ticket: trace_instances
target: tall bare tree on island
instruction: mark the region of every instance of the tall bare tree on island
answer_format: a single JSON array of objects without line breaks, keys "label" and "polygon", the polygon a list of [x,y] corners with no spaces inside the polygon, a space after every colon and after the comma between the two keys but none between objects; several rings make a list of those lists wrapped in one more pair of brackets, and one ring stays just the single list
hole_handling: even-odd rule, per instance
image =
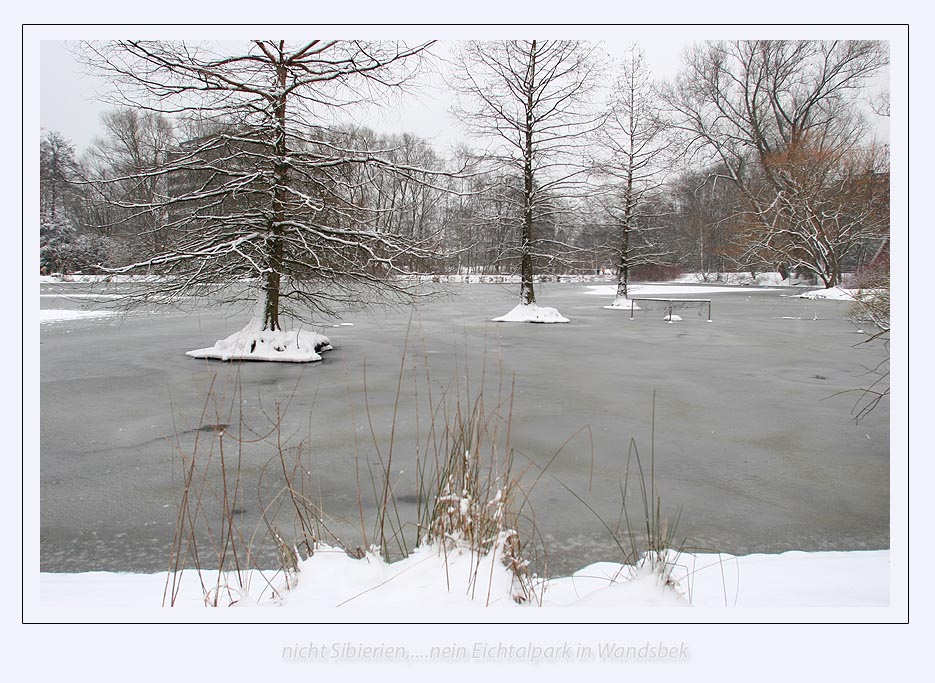
[{"label": "tall bare tree on island", "polygon": [[537,226],[557,210],[557,199],[583,193],[589,169],[583,158],[588,136],[603,122],[603,115],[595,111],[591,99],[598,84],[600,64],[595,45],[575,41],[517,40],[484,42],[471,41],[462,44],[455,58],[453,85],[462,97],[456,111],[473,132],[493,142],[488,157],[515,182],[512,193],[504,193],[519,205],[520,303],[514,312],[496,320],[543,322],[567,322],[556,310],[537,307],[534,283],[535,258],[543,245],[536,233]]},{"label": "tall bare tree on island", "polygon": [[610,115],[597,136],[602,157],[599,168],[610,181],[607,193],[600,201],[610,225],[604,225],[608,250],[615,260],[617,285],[614,305],[629,308],[628,289],[632,269],[638,265],[661,265],[668,251],[650,237],[661,215],[658,201],[653,201],[661,186],[671,158],[673,142],[669,127],[660,117],[656,91],[642,52],[637,45],[632,45],[620,64],[620,71],[611,100]]},{"label": "tall bare tree on island", "polygon": [[[429,254],[430,241],[376,229],[372,207],[355,204],[350,169],[366,164],[409,177],[419,177],[422,170],[390,163],[373,150],[343,144],[341,136],[328,134],[342,110],[360,104],[369,105],[403,87],[419,68],[426,43],[411,47],[400,43],[314,40],[294,45],[281,41],[256,40],[235,55],[221,52],[208,45],[173,42],[120,41],[82,46],[85,63],[115,82],[111,102],[178,118],[202,134],[180,145],[163,163],[132,174],[166,178],[167,194],[145,203],[124,199],[122,208],[131,215],[164,210],[173,239],[168,249],[115,272],[155,272],[163,276],[145,293],[148,299],[173,300],[186,295],[212,293],[228,301],[244,297],[228,285],[252,278],[261,289],[262,309],[249,333],[217,343],[217,352],[199,354],[226,359],[240,357],[274,360],[318,360],[317,352],[296,353],[299,332],[286,339],[282,334],[282,315],[308,321],[310,312],[332,313],[338,305],[361,303],[376,296],[410,294],[403,265]],[[310,342],[319,350],[328,347],[328,340],[319,335]],[[117,176],[101,182],[125,183],[130,179]]]}]

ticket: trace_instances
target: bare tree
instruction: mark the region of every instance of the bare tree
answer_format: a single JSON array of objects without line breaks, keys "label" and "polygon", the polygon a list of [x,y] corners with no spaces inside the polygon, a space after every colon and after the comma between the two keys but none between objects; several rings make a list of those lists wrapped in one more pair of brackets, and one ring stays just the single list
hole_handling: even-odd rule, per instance
[{"label": "bare tree", "polygon": [[[87,168],[85,185],[103,193],[100,197],[90,197],[102,206],[95,226],[103,235],[111,235],[118,227],[128,241],[136,243],[132,251],[139,259],[166,251],[170,237],[166,226],[167,216],[163,200],[168,194],[168,174],[150,172],[164,167],[175,144],[175,132],[171,122],[166,116],[145,110],[122,108],[103,113],[101,119],[105,132],[105,137],[96,140],[86,155],[85,164]],[[133,207],[114,212],[112,208],[122,203]],[[124,178],[122,182],[111,179]]]},{"label": "bare tree", "polygon": [[40,139],[40,203],[39,240],[40,272],[49,274],[58,273],[65,274],[86,268],[107,258],[107,243],[93,233],[89,234],[83,221],[85,196],[79,180],[81,173],[80,165],[75,158],[73,144],[57,131],[46,131]]},{"label": "bare tree", "polygon": [[755,257],[751,257],[743,237],[751,231],[743,221],[747,216],[736,184],[730,180],[722,166],[716,164],[702,169],[684,171],[667,183],[666,196],[674,211],[668,222],[671,229],[671,243],[681,266],[699,272],[706,282],[711,276],[718,281],[725,270],[747,271],[752,275],[765,269],[766,264]]},{"label": "bare tree", "polygon": [[45,132],[40,141],[40,210],[42,215],[54,220],[67,209],[74,192],[73,182],[76,178],[77,164],[75,157],[74,145],[55,130]]},{"label": "bare tree", "polygon": [[671,159],[673,141],[666,123],[660,117],[656,91],[642,51],[634,44],[621,64],[607,123],[600,129],[598,139],[604,154],[599,167],[611,181],[607,194],[602,197],[603,212],[610,222],[609,248],[616,265],[617,284],[616,299],[627,299],[631,271],[636,266],[662,263],[668,252],[651,234],[659,227],[658,222],[662,216],[659,202],[651,200],[658,194]]},{"label": "bare tree", "polygon": [[509,183],[506,187],[500,186],[499,201],[514,206],[521,279],[520,300],[523,305],[535,304],[534,273],[536,256],[548,256],[555,241],[536,233],[567,208],[562,199],[582,193],[588,170],[582,159],[588,135],[602,123],[603,117],[590,105],[601,68],[595,45],[573,41],[517,40],[519,41],[464,42],[455,58],[454,86],[461,96],[457,114],[471,130],[493,142],[488,155]]},{"label": "bare tree", "polygon": [[198,133],[156,163],[105,179],[102,183],[133,183],[157,177],[166,189],[143,198],[125,197],[118,203],[129,218],[164,212],[166,229],[174,234],[164,251],[125,267],[118,272],[156,271],[166,276],[146,294],[151,298],[170,299],[194,293],[223,293],[234,301],[242,296],[228,286],[245,278],[255,280],[262,293],[261,330],[281,331],[281,314],[307,320],[309,311],[332,312],[337,304],[358,303],[380,294],[406,294],[411,286],[395,275],[404,274],[403,259],[409,264],[424,251],[425,240],[375,229],[373,207],[358,204],[356,169],[367,165],[412,178],[421,170],[388,162],[371,151],[350,145],[329,127],[345,108],[361,103],[372,104],[387,92],[402,88],[414,72],[427,45],[409,46],[393,42],[330,41],[314,40],[294,45],[281,41],[256,40],[239,53],[222,52],[206,44],[130,41],[83,45],[84,59],[90,66],[114,80],[113,102],[182,119],[187,129]]},{"label": "bare tree", "polygon": [[885,227],[867,219],[876,213],[868,209],[855,212],[849,202],[855,181],[853,160],[866,140],[866,127],[856,105],[862,88],[889,61],[885,45],[872,41],[739,41],[700,44],[687,53],[685,67],[665,99],[676,115],[679,127],[689,134],[696,149],[707,151],[719,162],[727,177],[739,186],[748,214],[748,223],[757,229],[746,241],[761,256],[783,265],[807,269],[829,287],[839,282],[843,260],[868,236],[875,236]]}]

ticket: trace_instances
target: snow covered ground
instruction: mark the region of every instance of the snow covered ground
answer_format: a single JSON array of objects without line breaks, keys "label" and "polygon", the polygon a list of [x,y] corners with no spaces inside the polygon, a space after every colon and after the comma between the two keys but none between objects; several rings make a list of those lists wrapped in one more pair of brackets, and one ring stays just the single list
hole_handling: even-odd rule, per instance
[{"label": "snow covered ground", "polygon": [[112,311],[82,311],[62,309],[40,309],[40,323],[49,323],[71,321],[81,319],[102,319],[114,316],[116,313]]},{"label": "snow covered ground", "polygon": [[100,293],[95,294],[81,293],[68,293],[64,294],[58,293],[52,294],[40,294],[40,298],[53,298],[76,299],[107,300],[117,300],[125,298],[125,295]]},{"label": "snow covered ground", "polygon": [[678,277],[674,282],[683,283],[702,283],[713,282],[734,285],[794,285],[798,283],[786,280],[777,272],[757,273],[755,277],[748,272],[724,272],[719,274],[713,273],[704,274],[700,273],[687,273]]},{"label": "snow covered ground", "polygon": [[[418,618],[457,620],[478,615],[481,611],[508,612],[511,618],[563,617],[571,610],[619,617],[634,610],[659,607],[721,609],[889,607],[889,551],[815,552],[788,552],[776,555],[758,554],[738,557],[722,554],[682,554],[671,572],[678,587],[662,586],[655,573],[610,562],[591,564],[570,576],[538,583],[535,597],[522,604],[513,599],[519,592],[511,574],[492,554],[478,560],[468,552],[449,551],[447,558],[435,546],[422,547],[403,560],[390,564],[373,555],[357,560],[337,549],[323,548],[301,563],[295,586],[272,597],[269,585],[283,589],[284,575],[272,572],[250,575],[240,588],[235,574],[229,575],[217,598],[225,608],[234,602],[237,608],[280,618],[284,609],[291,615],[319,618],[331,614],[357,618],[365,615],[407,619]],[[141,613],[161,609],[169,575],[94,572],[74,574],[43,573],[39,585],[42,610],[62,615]],[[203,610],[206,604],[196,571],[184,572],[175,609]],[[217,574],[203,573],[210,587],[217,586]]]},{"label": "snow covered ground", "polygon": [[65,275],[57,274],[55,275],[39,275],[39,282],[42,284],[57,283],[129,283],[150,282],[157,281],[164,278],[158,276],[134,275],[105,275],[97,274],[93,275],[77,274],[71,274]]},{"label": "snow covered ground", "polygon": [[[670,283],[646,283],[637,285],[631,285],[628,289],[629,298],[650,297],[679,297],[689,294],[750,293],[747,289],[731,285],[719,284],[681,285]],[[614,297],[616,293],[616,284],[608,285],[587,285],[587,294],[597,296]],[[773,288],[758,288],[757,291],[781,291]]]}]

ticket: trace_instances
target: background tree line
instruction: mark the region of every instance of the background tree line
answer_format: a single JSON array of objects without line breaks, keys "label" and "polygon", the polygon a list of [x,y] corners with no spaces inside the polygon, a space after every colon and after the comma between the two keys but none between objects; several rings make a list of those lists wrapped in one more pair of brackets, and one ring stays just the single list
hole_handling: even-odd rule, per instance
[{"label": "background tree line", "polygon": [[[359,125],[325,124],[313,111],[379,100],[379,88],[402,88],[426,46],[319,43],[291,47],[277,41],[257,41],[250,53],[164,67],[180,54],[173,44],[117,43],[86,47],[87,60],[116,81],[150,88],[149,96],[187,98],[184,105],[160,108],[124,89],[102,121],[102,136],[80,155],[57,131],[44,131],[40,144],[41,266],[45,272],[71,272],[96,266],[188,274],[179,264],[210,255],[226,277],[268,277],[274,271],[326,281],[350,273],[359,286],[404,273],[518,274],[531,286],[533,274],[614,272],[625,297],[627,281],[687,270],[710,275],[733,271],[792,273],[832,287],[848,272],[886,266],[889,230],[889,149],[870,136],[865,87],[888,63],[887,45],[872,41],[740,41],[697,44],[686,53],[681,73],[669,84],[654,81],[637,46],[613,68],[595,45],[571,41],[504,41],[458,44],[450,84],[459,92],[459,115],[478,146],[442,151],[414,134],[390,135]],[[327,308],[319,288],[296,295],[302,304]]]}]

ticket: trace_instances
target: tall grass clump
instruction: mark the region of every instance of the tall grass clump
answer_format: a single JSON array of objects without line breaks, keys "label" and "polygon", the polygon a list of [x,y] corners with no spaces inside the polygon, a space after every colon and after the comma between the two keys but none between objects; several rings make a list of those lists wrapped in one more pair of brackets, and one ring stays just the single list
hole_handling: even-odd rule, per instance
[{"label": "tall grass clump", "polygon": [[[478,388],[455,381],[439,390],[426,366],[414,407],[404,409],[401,398],[406,366],[401,364],[392,424],[379,434],[370,420],[372,448],[365,447],[354,438],[360,537],[347,535],[347,520],[333,521],[324,509],[314,482],[311,436],[298,440],[284,431],[284,418],[290,405],[277,403],[260,425],[247,423],[239,373],[230,373],[223,387],[214,375],[195,425],[177,425],[174,447],[181,465],[176,522],[164,602],[173,606],[177,602],[183,573],[195,572],[208,606],[235,605],[249,595],[277,598],[299,582],[302,562],[324,544],[359,559],[373,553],[388,563],[404,558],[417,548],[433,549],[446,558],[468,556],[472,569],[465,590],[474,597],[481,569],[501,565],[513,575],[512,598],[521,603],[533,597],[519,517],[513,510],[518,486],[509,442],[513,392],[499,383],[496,400],[488,407],[485,401],[486,364]],[[399,500],[397,425],[405,410],[413,410],[417,427],[415,502]],[[248,523],[244,511],[249,509],[256,513]]]},{"label": "tall grass clump", "polygon": [[[420,489],[427,492],[424,503],[419,510],[418,543],[436,547],[441,553],[468,552],[479,567],[480,560],[490,555],[509,569],[514,579],[513,598],[525,603],[532,595],[528,562],[524,557],[526,543],[519,532],[520,520],[515,508],[518,486],[513,470],[513,454],[509,447],[510,411],[504,416],[498,408],[485,413],[482,391],[466,405],[456,400],[452,410],[443,410],[444,428],[438,456],[420,471]],[[513,405],[511,391],[509,405]]]},{"label": "tall grass clump", "polygon": [[311,478],[311,450],[306,439],[293,445],[283,429],[283,418],[289,407],[277,401],[270,411],[263,410],[261,424],[248,423],[239,373],[230,373],[222,387],[213,375],[196,426],[177,424],[173,446],[182,469],[177,484],[177,511],[163,604],[176,605],[184,573],[196,573],[207,606],[231,606],[245,599],[278,598],[297,583],[300,562],[313,554],[320,543],[340,547],[356,557],[363,554],[359,548],[351,548],[336,534],[316,497]]},{"label": "tall grass clump", "polygon": [[410,336],[407,332],[388,444],[380,446],[371,421],[371,435],[379,468],[368,470],[377,504],[376,526],[371,537],[380,541],[375,547],[388,562],[406,555],[411,548],[433,548],[448,560],[452,554],[469,556],[473,569],[468,585],[463,587],[473,598],[477,587],[477,573],[485,562],[491,567],[499,564],[507,568],[513,577],[512,598],[521,603],[534,597],[526,552],[529,546],[531,516],[523,518],[516,510],[521,473],[514,471],[514,456],[510,442],[515,387],[512,378],[507,389],[501,369],[497,372],[495,397],[488,398],[488,385],[495,381],[488,374],[486,350],[479,377],[474,384],[469,370],[455,372],[456,379],[441,387],[432,380],[427,354],[422,357],[423,375],[414,377],[414,413],[417,435],[415,520],[406,519],[401,512],[391,475],[401,389]]}]

